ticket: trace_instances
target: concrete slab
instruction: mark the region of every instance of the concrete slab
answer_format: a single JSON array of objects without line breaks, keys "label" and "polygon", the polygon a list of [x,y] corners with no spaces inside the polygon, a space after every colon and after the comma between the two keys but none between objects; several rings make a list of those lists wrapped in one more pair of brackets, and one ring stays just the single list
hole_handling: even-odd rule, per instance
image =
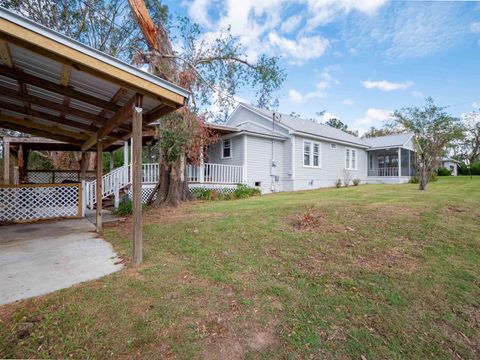
[{"label": "concrete slab", "polygon": [[122,269],[122,264],[113,264],[119,260],[111,245],[96,234],[94,225],[85,219],[79,220],[68,220],[30,224],[18,224],[0,227],[0,305],[31,297],[42,295],[86,281],[96,279]]}]

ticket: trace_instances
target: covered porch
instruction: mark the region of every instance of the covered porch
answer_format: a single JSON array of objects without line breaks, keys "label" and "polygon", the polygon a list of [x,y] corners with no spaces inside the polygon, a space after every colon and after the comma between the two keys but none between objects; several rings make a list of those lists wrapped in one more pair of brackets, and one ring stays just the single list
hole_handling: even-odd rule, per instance
[{"label": "covered porch", "polygon": [[[148,125],[163,115],[176,110],[184,105],[189,95],[186,90],[111,57],[0,7],[0,127],[25,134],[42,137],[68,144],[72,151],[93,151],[97,153],[95,193],[97,198],[96,219],[96,231],[102,231],[102,208],[101,203],[104,185],[102,167],[103,152],[113,145],[128,140],[132,141],[131,177],[133,196],[133,264],[138,265],[142,260],[141,196],[142,192],[142,132],[149,129]],[[0,186],[0,213],[8,218],[14,209],[22,209],[21,216],[29,220],[38,219],[39,209],[43,210],[41,218],[81,217],[85,193],[81,185],[86,180],[86,172],[81,169],[77,177],[80,184],[48,184],[44,185],[14,184],[20,180],[11,178],[9,159],[10,149],[8,141],[4,146],[3,170],[5,184]],[[19,171],[18,177],[25,177],[25,173]],[[19,149],[23,154],[26,149],[23,145]],[[52,209],[48,214],[44,214],[46,209]]]},{"label": "covered porch", "polygon": [[368,167],[367,182],[372,182],[376,183],[380,182],[387,183],[400,183],[407,182],[416,173],[415,162],[415,154],[413,150],[402,148],[395,148],[393,149],[380,149],[367,151],[368,161]]}]

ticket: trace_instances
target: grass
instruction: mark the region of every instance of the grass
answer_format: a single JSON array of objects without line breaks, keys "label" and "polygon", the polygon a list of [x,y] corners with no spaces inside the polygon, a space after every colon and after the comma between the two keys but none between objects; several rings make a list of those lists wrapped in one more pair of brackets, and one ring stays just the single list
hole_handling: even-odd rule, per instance
[{"label": "grass", "polygon": [[[144,238],[145,263],[137,270],[129,267],[118,273],[43,297],[0,308],[0,357],[97,358],[117,357],[170,358],[358,358],[362,355],[368,358],[479,358],[480,351],[480,178],[449,177],[430,184],[426,192],[419,192],[416,185],[374,185],[270,195],[241,200],[195,203],[172,211],[150,210],[145,213]],[[124,258],[130,257],[129,223],[124,226],[105,229],[104,235]],[[300,220],[307,215],[313,220],[302,226]]]}]

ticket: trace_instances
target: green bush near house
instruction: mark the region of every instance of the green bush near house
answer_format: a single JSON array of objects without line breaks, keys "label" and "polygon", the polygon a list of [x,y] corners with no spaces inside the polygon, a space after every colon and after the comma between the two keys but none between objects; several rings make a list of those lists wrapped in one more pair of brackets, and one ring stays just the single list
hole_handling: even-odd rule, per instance
[{"label": "green bush near house", "polygon": [[451,171],[448,169],[444,167],[440,167],[437,171],[437,175],[440,176],[451,176]]},{"label": "green bush near house", "polygon": [[458,166],[458,174],[461,175],[480,175],[480,161],[478,161],[473,163],[472,162],[470,169],[468,167],[465,163],[460,163]]},{"label": "green bush near house", "polygon": [[240,199],[247,198],[253,196],[260,195],[261,193],[260,189],[249,187],[243,184],[239,184],[233,192],[221,191],[215,189],[199,188],[195,188],[191,190],[192,197],[195,199],[204,200],[227,200]]}]

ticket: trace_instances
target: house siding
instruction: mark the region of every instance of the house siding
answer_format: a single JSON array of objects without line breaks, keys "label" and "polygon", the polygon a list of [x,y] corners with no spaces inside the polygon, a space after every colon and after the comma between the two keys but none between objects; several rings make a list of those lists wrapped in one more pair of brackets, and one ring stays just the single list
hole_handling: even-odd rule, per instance
[{"label": "house siding", "polygon": [[[335,180],[340,179],[343,183],[345,164],[345,150],[347,147],[357,150],[357,170],[350,170],[352,180],[356,178],[365,184],[367,177],[367,155],[364,149],[353,146],[347,146],[336,143],[336,148],[331,147],[332,142],[330,142],[299,136],[295,136],[295,173],[294,190],[302,190],[319,188],[324,187],[331,187],[335,185]],[[303,164],[303,145],[304,141],[319,143],[321,150],[321,168],[305,167]]]},{"label": "house siding", "polygon": [[[209,146],[207,162],[228,165],[236,165],[240,166],[243,165],[243,149],[244,145],[243,140],[243,135],[231,136],[226,135],[220,138],[216,143]],[[222,158],[222,152],[223,140],[228,138],[232,139],[231,140],[231,158]]]},{"label": "house siding", "polygon": [[[254,187],[256,182],[260,182],[262,193],[284,191],[284,180],[288,177],[285,159],[285,149],[288,141],[275,140],[251,135],[247,135],[247,184]],[[279,181],[273,181],[271,170],[272,160],[275,160],[277,164],[276,169],[276,173],[279,177]],[[272,140],[273,142],[273,158],[272,155]]]}]

